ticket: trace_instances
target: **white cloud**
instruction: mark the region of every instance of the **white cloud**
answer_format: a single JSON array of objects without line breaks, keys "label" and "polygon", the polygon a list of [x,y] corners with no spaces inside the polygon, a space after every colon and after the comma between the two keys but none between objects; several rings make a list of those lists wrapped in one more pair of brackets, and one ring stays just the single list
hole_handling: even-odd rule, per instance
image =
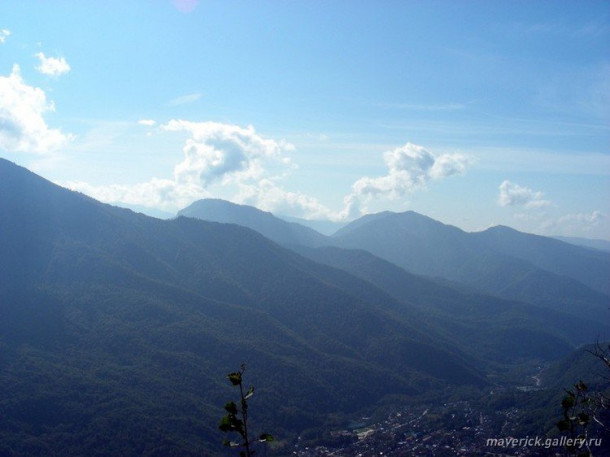
[{"label": "white cloud", "polygon": [[139,125],[148,126],[152,126],[156,125],[156,121],[155,120],[145,119],[141,119],[143,120],[139,120],[138,123]]},{"label": "white cloud", "polygon": [[266,178],[254,183],[240,185],[240,191],[233,200],[237,203],[254,206],[260,209],[278,214],[284,214],[296,217],[300,217],[312,219],[320,219],[341,220],[341,215],[332,211],[322,204],[317,199],[299,192],[293,192],[287,191],[279,186],[271,179]]},{"label": "white cloud", "polygon": [[178,106],[187,104],[192,103],[198,100],[202,97],[202,93],[191,93],[193,94],[189,94],[177,97],[171,100],[168,104],[171,106]]},{"label": "white cloud", "polygon": [[242,127],[235,125],[212,122],[192,122],[181,120],[173,120],[161,126],[162,131],[185,132],[189,134],[183,147],[184,159],[175,165],[172,179],[162,179],[154,178],[147,182],[130,185],[118,185],[96,186],[81,182],[70,182],[62,184],[72,189],[81,191],[102,201],[110,203],[125,203],[170,210],[175,210],[185,207],[194,200],[211,196],[209,187],[213,185],[235,185],[240,191],[241,199],[256,199],[276,208],[280,201],[289,202],[296,207],[309,204],[304,196],[286,193],[271,182],[267,176],[269,172],[268,167],[270,161],[277,163],[284,171],[290,160],[282,154],[295,148],[291,144],[266,138],[258,134],[252,126]]},{"label": "white cloud", "polygon": [[170,179],[163,179],[153,178],[149,181],[132,185],[108,185],[96,186],[83,182],[63,182],[59,184],[73,190],[79,191],[101,201],[109,203],[123,203],[133,205],[139,205],[150,208],[157,208],[170,211],[185,207],[195,200],[211,196],[201,187],[196,184],[180,183]]},{"label": "white cloud", "polygon": [[539,191],[533,191],[533,190],[505,180],[499,187],[500,193],[498,200],[498,203],[502,206],[522,206],[528,208],[538,208],[550,205],[550,201],[543,199],[543,193]]},{"label": "white cloud", "polygon": [[54,112],[54,106],[52,102],[47,101],[45,93],[42,89],[27,85],[22,79],[18,65],[14,65],[11,74],[7,76],[0,76],[0,148],[13,151],[40,153],[44,154],[58,149],[72,139],[72,135],[66,135],[58,129],[52,129],[48,127],[43,116],[47,112]]},{"label": "white cloud", "polygon": [[464,173],[471,160],[468,156],[460,154],[448,154],[436,155],[417,145],[408,143],[403,146],[384,153],[384,160],[388,168],[388,173],[380,177],[362,177],[352,185],[352,191],[344,200],[346,207],[343,213],[345,218],[352,218],[358,216],[361,212],[361,205],[373,198],[379,198],[398,199],[415,191],[425,188],[430,181],[443,179],[452,175]]},{"label": "white cloud", "polygon": [[555,219],[548,219],[541,224],[542,231],[550,235],[576,236],[585,237],[592,235],[599,237],[607,236],[607,228],[603,226],[606,222],[606,215],[599,210],[595,210],[590,213],[573,213],[564,215]]},{"label": "white cloud", "polygon": [[40,59],[40,64],[35,68],[41,73],[47,75],[56,77],[67,73],[70,71],[70,67],[65,58],[46,57],[41,51],[35,55]]},{"label": "white cloud", "polygon": [[9,35],[10,37],[11,32],[7,29],[0,29],[0,44],[3,44],[6,40]]},{"label": "white cloud", "polygon": [[583,222],[589,224],[595,224],[600,222],[605,216],[601,211],[597,210],[589,214],[584,213],[570,214],[566,215],[561,218],[559,222],[574,221]]},{"label": "white cloud", "polygon": [[211,122],[192,122],[181,120],[173,120],[161,127],[166,131],[186,131],[192,136],[186,140],[183,150],[185,159],[174,168],[174,177],[177,182],[193,182],[200,183],[205,187],[214,182],[241,182],[251,179],[260,179],[264,174],[263,159],[276,159],[283,160],[282,151],[290,150],[294,148],[291,144],[264,138],[256,133],[254,127],[250,126],[245,128],[234,125]]}]

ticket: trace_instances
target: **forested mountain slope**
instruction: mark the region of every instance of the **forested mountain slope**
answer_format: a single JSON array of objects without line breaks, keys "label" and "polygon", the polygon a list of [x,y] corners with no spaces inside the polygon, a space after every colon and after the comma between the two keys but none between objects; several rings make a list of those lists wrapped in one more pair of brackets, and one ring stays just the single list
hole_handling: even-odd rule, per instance
[{"label": "forested mountain slope", "polygon": [[[397,213],[386,212],[362,217],[337,232],[331,239],[335,246],[356,249],[363,249],[412,273],[455,281],[489,294],[513,300],[527,302],[557,310],[598,318],[608,308],[610,297],[602,292],[606,289],[601,278],[610,278],[610,254],[569,245],[553,239],[520,233],[510,229],[493,230],[487,233],[469,233],[413,212]],[[570,260],[576,268],[569,267]],[[591,285],[596,285],[596,291]]]},{"label": "forested mountain slope", "polygon": [[412,395],[461,384],[482,385],[487,381],[472,357],[449,346],[442,336],[393,315],[393,309],[404,306],[370,284],[338,270],[312,262],[246,228],[182,218],[165,222],[104,204],[56,186],[7,161],[0,161],[0,354],[0,389],[12,395],[0,398],[0,440],[3,452],[48,455],[194,455],[210,453],[220,441],[215,425],[230,391],[223,376],[246,360],[249,379],[260,387],[252,407],[259,404],[258,422],[281,437],[322,424],[329,414],[345,413],[372,404],[389,394]]}]

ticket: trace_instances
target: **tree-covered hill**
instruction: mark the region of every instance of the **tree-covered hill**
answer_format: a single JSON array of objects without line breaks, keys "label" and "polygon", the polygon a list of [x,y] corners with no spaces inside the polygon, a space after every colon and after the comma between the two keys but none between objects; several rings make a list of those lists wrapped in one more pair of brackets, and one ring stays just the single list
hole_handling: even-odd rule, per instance
[{"label": "tree-covered hill", "polygon": [[607,279],[610,275],[610,254],[571,245],[549,238],[525,234],[506,228],[496,228],[480,233],[467,233],[455,227],[444,224],[422,215],[409,211],[404,213],[394,213],[388,212],[365,216],[347,225],[331,237],[332,244],[339,247],[365,250],[402,268],[411,273],[450,280],[492,295],[542,306],[553,310],[588,316],[597,320],[604,315],[610,301],[607,291]]},{"label": "tree-covered hill", "polygon": [[7,394],[0,399],[0,442],[2,455],[210,455],[221,441],[215,426],[227,393],[223,376],[244,361],[249,364],[249,377],[260,389],[253,403],[255,418],[281,438],[322,424],[328,415],[356,411],[392,394],[412,395],[461,384],[483,385],[487,381],[470,356],[443,343],[443,337],[394,317],[391,310],[402,305],[366,282],[335,269],[312,262],[243,227],[180,218],[166,222],[110,206],[56,186],[9,162],[0,161],[0,328],[0,389]]},{"label": "tree-covered hill", "polygon": [[522,358],[535,357],[546,359],[563,355],[573,346],[587,343],[596,336],[605,335],[610,331],[608,323],[578,309],[571,312],[552,310],[540,306],[502,299],[475,291],[457,284],[413,275],[396,265],[375,256],[366,251],[345,249],[333,247],[319,248],[295,247],[296,251],[318,262],[344,270],[378,287],[398,301],[407,305],[400,309],[404,314],[416,308],[418,317],[452,340],[452,344],[487,361],[514,362]]},{"label": "tree-covered hill", "polygon": [[583,316],[582,322],[561,311],[479,294],[470,289],[421,278],[365,252],[330,248],[294,252],[243,226],[183,218],[160,220],[108,205],[57,186],[9,162],[0,159],[0,391],[0,455],[167,456],[221,455],[221,436],[216,426],[230,392],[224,376],[246,361],[248,381],[258,386],[252,402],[252,421],[284,442],[306,430],[324,427],[398,398],[439,398],[457,388],[486,388],[495,364],[509,365],[525,360],[552,360],[568,352],[594,321]]}]

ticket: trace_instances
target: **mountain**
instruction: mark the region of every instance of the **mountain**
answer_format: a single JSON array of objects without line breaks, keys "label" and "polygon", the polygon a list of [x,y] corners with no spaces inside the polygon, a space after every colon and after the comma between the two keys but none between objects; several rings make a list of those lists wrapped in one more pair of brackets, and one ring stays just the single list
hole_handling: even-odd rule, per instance
[{"label": "mountain", "polygon": [[405,316],[417,314],[375,286],[338,269],[316,263],[278,245],[247,228],[180,217],[173,220],[160,220],[104,204],[57,186],[5,160],[0,160],[0,339],[0,389],[11,394],[0,398],[0,455],[215,455],[222,440],[216,428],[222,405],[235,394],[226,383],[225,374],[247,361],[247,380],[258,387],[251,404],[255,423],[281,437],[289,437],[309,427],[320,427],[329,415],[352,414],[389,396],[429,394],[459,385],[483,386],[487,381],[476,358],[451,346],[448,339],[421,320],[415,326]]},{"label": "mountain", "polygon": [[[365,250],[397,265],[412,273],[454,281],[492,295],[548,307],[553,310],[588,316],[606,322],[609,299],[602,277],[610,277],[610,255],[591,251],[542,237],[530,236],[509,229],[471,234],[413,212],[399,213],[386,212],[363,217],[346,226],[331,237],[332,243],[339,247]],[[570,258],[576,267],[569,267]]]},{"label": "mountain", "polygon": [[178,216],[183,216],[197,218],[202,220],[225,223],[231,223],[250,228],[260,233],[264,236],[280,244],[287,245],[295,244],[300,245],[317,246],[325,243],[325,236],[310,228],[297,223],[287,222],[269,213],[250,206],[235,204],[227,201],[216,199],[204,199],[195,202],[178,212]]},{"label": "mountain", "polygon": [[[581,315],[479,293],[463,285],[422,278],[365,251],[334,248],[285,247],[246,227],[185,217],[165,221],[101,203],[81,194],[63,189],[22,168],[0,158],[0,390],[11,394],[0,397],[0,455],[185,456],[221,454],[222,438],[217,426],[225,402],[236,398],[225,376],[247,362],[246,383],[256,385],[256,394],[250,401],[253,426],[272,433],[285,444],[304,431],[335,427],[377,407],[415,399],[438,400],[465,389],[484,389],[524,363],[553,360],[567,353],[593,329],[604,328],[604,320],[585,320]],[[388,214],[373,216],[351,228],[355,234],[371,223],[384,220]],[[469,246],[454,229],[455,242]],[[421,223],[437,226],[431,219]]]},{"label": "mountain", "polygon": [[335,246],[366,250],[414,273],[429,276],[438,276],[453,279],[460,272],[454,272],[456,265],[461,265],[477,249],[463,231],[455,227],[443,224],[425,216],[410,211],[403,213],[386,212],[364,216],[352,222],[333,235],[332,240]]},{"label": "mountain", "polygon": [[[309,240],[285,243],[292,249],[318,262],[338,268],[369,282],[398,300],[411,306],[421,304],[420,311],[426,313],[433,309],[439,312],[438,304],[443,303],[443,319],[434,323],[449,333],[451,323],[460,320],[467,329],[454,344],[469,340],[469,351],[476,351],[485,342],[493,358],[514,356],[516,350],[505,345],[510,339],[492,344],[498,326],[516,331],[524,321],[539,331],[547,327],[574,345],[589,342],[592,334],[604,334],[608,327],[599,322],[606,322],[609,299],[607,295],[594,290],[575,279],[564,276],[559,266],[588,253],[575,252],[563,243],[501,227],[480,233],[470,234],[413,212],[399,214],[384,212],[365,216],[348,225],[324,242],[317,239],[316,244],[331,244],[358,249],[362,248],[379,255],[366,258],[368,253],[329,248],[308,250]],[[251,221],[270,216],[274,225],[284,226],[277,219],[252,207],[241,207],[220,201],[207,201],[223,208],[233,208],[233,218],[223,218],[256,229]],[[473,314],[486,322],[473,330]],[[581,279],[580,269],[583,264],[566,271]],[[405,269],[430,277],[437,277],[436,281],[408,274]],[[499,296],[512,301],[510,305],[502,304],[492,296]],[[604,270],[603,264],[590,264],[589,269]],[[497,321],[501,315],[511,315],[504,324]],[[438,279],[456,281],[451,287]],[[477,307],[462,305],[474,302],[482,304]],[[263,233],[269,236],[271,231],[267,229]],[[383,262],[382,257],[394,263]],[[536,306],[523,306],[525,302]]]},{"label": "mountain", "polygon": [[[318,262],[346,271],[378,287],[398,301],[409,305],[403,310],[408,310],[417,304],[428,320],[430,310],[446,313],[434,323],[445,333],[459,334],[452,343],[471,353],[480,353],[483,346],[489,349],[487,356],[496,359],[509,359],[532,352],[532,347],[529,343],[520,348],[509,343],[516,340],[530,343],[531,338],[509,338],[508,333],[525,335],[530,330],[546,335],[547,343],[555,337],[559,340],[553,342],[559,353],[566,348],[565,343],[580,344],[590,341],[591,333],[603,334],[607,326],[601,325],[599,318],[606,313],[606,297],[572,281],[559,280],[546,271],[507,256],[499,256],[500,265],[490,273],[486,273],[489,278],[483,293],[464,287],[449,287],[441,283],[409,274],[402,268],[366,253],[332,248],[308,249],[304,246],[328,244],[339,238],[358,232],[363,227],[378,223],[382,230],[387,229],[387,220],[395,214],[388,212],[364,216],[337,233],[335,237],[310,243],[312,238],[280,236],[293,228],[294,224],[288,224],[271,215],[252,207],[236,205],[220,200],[201,200],[178,214],[199,214],[203,219],[226,221],[249,227],[278,242],[282,242],[295,251]],[[434,250],[421,240],[444,239],[443,254],[462,249],[455,257],[459,259],[474,255],[486,261],[491,254],[490,249],[457,228],[448,226],[415,213],[404,213],[411,220],[403,227],[422,234],[416,243],[423,251],[421,257]],[[523,300],[546,304],[545,289],[539,290],[531,284],[538,286],[541,282],[558,283],[551,293],[552,312],[539,307],[526,306],[513,300]],[[499,267],[520,279],[509,284],[501,274],[498,281],[494,275]],[[490,295],[501,291],[513,301],[509,304]],[[462,322],[464,331],[460,334],[454,326],[456,321]],[[403,317],[413,322],[419,318],[412,313]],[[503,328],[503,337],[499,340],[497,330]],[[555,303],[555,294],[561,297],[561,303]],[[472,325],[475,314],[479,326]],[[528,280],[521,279],[524,270]],[[389,239],[384,232],[382,239]],[[392,245],[390,252],[396,251]]]},{"label": "mountain", "polygon": [[318,232],[328,236],[331,235],[343,227],[346,224],[342,222],[336,222],[329,220],[307,219],[290,216],[282,215],[280,213],[279,218],[284,220],[288,222],[297,223],[304,226],[308,227]]},{"label": "mountain", "polygon": [[586,247],[603,251],[610,252],[610,241],[598,239],[591,239],[575,237],[568,237],[556,236],[554,238],[567,243],[579,246]]},{"label": "mountain", "polygon": [[471,235],[480,245],[498,252],[529,262],[537,267],[556,274],[574,279],[591,288],[606,294],[610,294],[610,253],[599,252],[573,245],[551,238],[520,232],[509,227],[497,226]]},{"label": "mountain", "polygon": [[[292,247],[299,253],[318,262],[344,270],[378,287],[406,306],[396,312],[408,312],[416,308],[420,319],[424,318],[427,325],[431,324],[451,340],[451,344],[469,353],[476,354],[485,360],[498,361],[512,361],[536,355],[546,360],[552,352],[557,356],[565,354],[568,342],[572,347],[591,342],[592,335],[610,335],[610,327],[607,322],[585,314],[575,315],[529,304],[509,301],[477,292],[459,285],[414,275],[391,263],[362,250],[352,250],[333,247],[310,248],[302,247]],[[417,317],[407,316],[410,321],[417,322]]]},{"label": "mountain", "polygon": [[541,389],[530,393],[521,399],[522,415],[520,422],[524,425],[534,424],[534,429],[549,431],[548,435],[558,436],[557,422],[562,418],[561,406],[568,390],[578,395],[574,385],[584,382],[588,388],[581,394],[587,398],[587,405],[582,403],[583,397],[578,399],[574,414],[586,413],[595,417],[586,427],[587,436],[598,439],[592,449],[592,455],[610,455],[610,442],[607,441],[608,431],[606,424],[610,421],[610,410],[607,406],[607,399],[610,394],[610,367],[599,358],[592,354],[596,353],[608,357],[609,342],[592,345],[586,345],[578,348],[559,360],[550,364],[539,373],[538,378]]}]

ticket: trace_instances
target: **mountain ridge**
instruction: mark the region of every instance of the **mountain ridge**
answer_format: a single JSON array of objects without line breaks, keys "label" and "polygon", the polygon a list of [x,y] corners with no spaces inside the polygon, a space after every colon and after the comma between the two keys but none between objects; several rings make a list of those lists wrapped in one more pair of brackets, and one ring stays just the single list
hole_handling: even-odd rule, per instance
[{"label": "mountain ridge", "polygon": [[[355,226],[347,226],[332,237],[335,246],[364,249],[413,273],[433,277],[440,277],[462,283],[488,293],[499,294],[506,298],[542,304],[554,301],[565,304],[575,301],[592,300],[600,306],[609,301],[603,279],[606,273],[610,273],[610,255],[591,253],[587,249],[569,245],[549,238],[526,234],[510,229],[499,231],[519,234],[519,240],[528,239],[559,247],[569,253],[560,252],[559,256],[564,264],[571,259],[577,263],[577,268],[560,270],[551,262],[536,265],[531,253],[536,251],[531,248],[507,249],[498,241],[498,247],[478,233],[467,233],[456,227],[443,224],[432,219],[412,212],[402,213],[385,213],[381,216],[369,218],[365,224],[357,222]],[[582,276],[589,269],[599,270],[593,283]],[[539,297],[540,284],[547,284],[546,290],[550,295],[546,298]],[[553,292],[562,289],[562,294]],[[537,265],[552,269],[547,270]]]},{"label": "mountain ridge", "polygon": [[[379,213],[366,215],[350,223],[329,237],[317,238],[313,244],[307,240],[274,236],[274,230],[261,232],[275,241],[292,248],[299,245],[311,247],[334,246],[352,249],[364,249],[415,274],[458,282],[483,293],[497,295],[507,299],[528,302],[558,311],[601,317],[610,300],[606,290],[605,272],[610,274],[610,256],[588,252],[586,248],[576,247],[550,238],[523,233],[509,227],[499,226],[480,232],[470,233],[412,211],[400,213],[386,211]],[[232,221],[256,230],[256,225],[236,214]],[[245,207],[254,214],[269,214],[252,207]],[[273,224],[280,224],[278,218],[273,218]]]},{"label": "mountain ridge", "polygon": [[288,248],[247,227],[186,217],[162,220],[114,207],[60,187],[12,163],[0,160],[0,251],[0,317],[0,390],[13,393],[10,398],[0,398],[0,452],[13,448],[26,455],[91,455],[103,448],[101,455],[214,455],[221,440],[216,424],[229,391],[222,379],[246,359],[249,379],[258,387],[254,401],[263,406],[256,423],[280,436],[292,437],[304,430],[320,428],[329,417],[349,417],[389,399],[438,398],[460,387],[482,389],[520,360],[554,360],[570,351],[591,324],[561,312],[475,293],[472,289],[446,287],[426,278],[421,278],[367,252],[328,247]]},{"label": "mountain ridge", "polygon": [[[279,435],[321,425],[322,416],[369,407],[386,395],[412,395],[457,384],[485,385],[487,381],[473,357],[441,343],[443,338],[392,316],[392,307],[405,307],[367,283],[339,270],[315,263],[247,228],[180,217],[168,222],[107,205],[59,187],[15,165],[0,160],[0,246],[7,255],[0,257],[0,272],[9,274],[0,286],[0,389],[14,393],[0,402],[0,443],[27,453],[92,455],[97,442],[86,437],[99,436],[111,455],[187,455],[208,454],[221,440],[214,425],[221,414],[224,375],[247,358],[250,376],[261,386],[257,399],[268,405],[260,423],[272,425]],[[23,450],[24,443],[38,443],[36,450]],[[180,417],[180,421],[164,424],[165,417]]]},{"label": "mountain ridge", "polygon": [[216,222],[233,223],[250,228],[258,232],[280,244],[296,244],[319,245],[324,243],[325,236],[314,230],[298,223],[285,221],[268,212],[263,211],[251,206],[241,205],[218,199],[203,199],[195,202],[178,212],[177,216],[186,216]]}]

